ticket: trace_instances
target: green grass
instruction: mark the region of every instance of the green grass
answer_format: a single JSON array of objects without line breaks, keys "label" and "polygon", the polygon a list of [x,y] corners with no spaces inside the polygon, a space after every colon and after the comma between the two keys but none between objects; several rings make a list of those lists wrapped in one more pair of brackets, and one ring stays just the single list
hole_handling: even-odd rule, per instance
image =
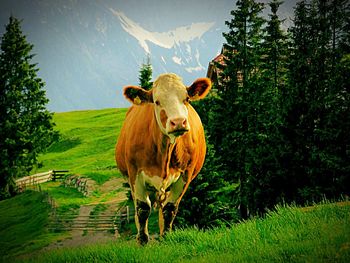
[{"label": "green grass", "polygon": [[[49,208],[42,193],[27,192],[14,198],[0,202],[0,261],[9,262],[13,261],[24,262],[350,262],[350,203],[318,205],[312,208],[278,207],[263,219],[254,219],[226,228],[221,228],[205,231],[194,229],[177,230],[167,236],[162,240],[153,240],[145,247],[138,246],[135,240],[130,240],[130,236],[109,244],[98,244],[76,248],[66,248],[43,252],[39,250],[55,240],[62,238],[62,234],[51,234],[46,230],[49,220]],[[54,119],[61,134],[61,139],[50,147],[47,153],[39,156],[44,165],[39,171],[68,169],[72,174],[82,175],[90,178],[100,185],[112,178],[120,176],[115,166],[114,155],[114,148],[126,111],[125,109],[108,109],[95,111],[81,111],[55,114]],[[116,195],[123,188],[104,193],[98,187],[90,197],[85,197],[75,189],[60,186],[60,182],[51,182],[41,185],[41,189],[48,192],[59,205],[59,213],[78,213],[80,205],[106,201]],[[105,207],[99,204],[93,212],[102,213]],[[149,228],[158,230],[157,220],[151,220],[154,224]],[[157,217],[157,213],[153,213],[152,217]]]},{"label": "green grass", "polygon": [[0,254],[1,256],[0,261],[6,262],[7,257],[21,254],[25,254],[32,251],[47,245],[53,240],[54,236],[47,233],[46,228],[49,218],[50,208],[48,204],[46,195],[38,192],[29,191],[7,200],[0,201]]},{"label": "green grass", "polygon": [[270,213],[263,219],[254,219],[235,225],[230,228],[221,228],[205,231],[200,231],[196,229],[190,229],[178,230],[168,235],[164,240],[158,241],[153,240],[145,247],[138,246],[135,241],[120,241],[108,244],[87,246],[72,249],[60,249],[46,252],[36,257],[23,260],[27,262],[349,262],[350,256],[350,202],[338,204],[325,204],[306,209],[302,209],[294,207],[277,207],[275,211]]},{"label": "green grass", "polygon": [[80,207],[80,205],[88,204],[96,200],[95,199],[94,197],[86,197],[80,192],[77,189],[69,187],[65,187],[60,184],[60,182],[48,182],[46,183],[41,185],[41,187],[42,191],[46,191],[53,199],[57,205],[59,205],[58,209],[59,211],[60,212],[65,210],[76,209]]},{"label": "green grass", "polygon": [[126,109],[106,109],[102,110],[94,110],[59,113],[54,113],[54,120],[57,129],[61,135],[60,140],[52,145],[45,154],[40,155],[39,161],[44,165],[39,169],[32,173],[43,171],[68,169],[73,174],[83,175],[94,180],[99,184],[102,184],[111,178],[120,175],[116,167],[114,155],[114,148],[126,113]]},{"label": "green grass", "polygon": [[[127,109],[103,109],[105,110],[79,111],[53,114],[57,129],[60,133],[60,140],[52,145],[44,154],[40,155],[39,160],[43,166],[39,169],[33,170],[31,174],[51,170],[69,170],[69,173],[90,178],[100,185],[112,178],[121,177],[116,167],[114,153],[115,146]],[[45,227],[48,225],[50,208],[44,198],[44,194],[35,192],[27,192],[10,199],[0,202],[0,249],[1,261],[7,261],[6,257],[30,253],[41,248],[67,234],[49,234]],[[106,201],[114,196],[120,189],[102,195],[98,189],[89,197],[85,197],[74,188],[65,188],[58,182],[48,182],[39,187],[46,192],[56,201],[58,213],[77,213],[81,205]]]}]

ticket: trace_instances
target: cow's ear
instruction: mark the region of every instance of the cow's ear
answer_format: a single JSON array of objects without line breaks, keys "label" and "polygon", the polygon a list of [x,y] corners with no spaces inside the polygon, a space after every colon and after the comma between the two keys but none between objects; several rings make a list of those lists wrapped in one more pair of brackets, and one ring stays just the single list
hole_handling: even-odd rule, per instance
[{"label": "cow's ear", "polygon": [[143,104],[144,103],[152,103],[153,101],[152,91],[147,91],[137,86],[127,86],[125,87],[124,88],[124,95],[126,98],[128,100],[134,104],[139,105]]},{"label": "cow's ear", "polygon": [[191,100],[193,101],[201,99],[205,97],[209,92],[211,88],[211,80],[208,78],[199,78],[189,87],[187,89],[188,94]]}]

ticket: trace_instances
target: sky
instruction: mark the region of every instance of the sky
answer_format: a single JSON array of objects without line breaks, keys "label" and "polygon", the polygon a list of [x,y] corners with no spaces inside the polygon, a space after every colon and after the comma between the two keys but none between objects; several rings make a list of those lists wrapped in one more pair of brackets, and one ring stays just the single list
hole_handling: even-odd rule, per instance
[{"label": "sky", "polygon": [[[154,51],[157,55],[152,62],[155,76],[168,70],[177,70],[183,74],[186,81],[205,76],[209,61],[219,54],[225,40],[221,33],[229,31],[224,22],[231,19],[230,11],[234,9],[236,1],[231,0],[79,0],[0,0],[0,36],[4,33],[10,14],[22,20],[22,30],[28,41],[34,45],[35,60],[40,68],[39,75],[44,79],[51,109],[57,111],[74,109],[110,107],[116,104],[125,106],[120,87],[130,84],[136,84],[138,80],[138,70],[148,54]],[[287,1],[280,7],[279,15],[286,20],[286,24],[290,24],[296,0]],[[257,0],[267,4],[267,0]],[[171,62],[179,67],[170,66]],[[140,46],[135,48],[135,41]],[[265,15],[270,11],[267,7]],[[129,35],[122,34],[121,30]],[[118,86],[118,95],[115,91]]]},{"label": "sky", "polygon": [[[123,12],[127,17],[138,23],[151,32],[163,32],[171,30],[178,27],[190,25],[193,23],[216,23],[216,27],[223,27],[225,20],[230,19],[230,11],[235,8],[236,0],[218,0],[214,1],[210,0],[34,0],[40,2],[50,5],[60,6],[61,9],[72,7],[83,13],[90,13],[90,6],[85,3],[90,2],[95,2],[98,6],[109,5],[114,6],[114,10]],[[0,20],[1,24],[6,23],[8,16],[12,13],[18,15],[23,18],[28,16],[28,18],[40,15],[34,4],[30,4],[33,0],[0,0]],[[286,0],[280,9],[280,14],[284,16],[291,11],[297,0]],[[268,3],[268,0],[256,0],[259,2]]]}]

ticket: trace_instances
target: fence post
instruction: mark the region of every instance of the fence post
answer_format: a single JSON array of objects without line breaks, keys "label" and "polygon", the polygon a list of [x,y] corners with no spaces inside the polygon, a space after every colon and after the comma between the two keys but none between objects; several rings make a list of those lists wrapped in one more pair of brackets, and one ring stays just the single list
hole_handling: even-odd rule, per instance
[{"label": "fence post", "polygon": [[127,217],[127,221],[129,224],[129,206],[126,206]]}]

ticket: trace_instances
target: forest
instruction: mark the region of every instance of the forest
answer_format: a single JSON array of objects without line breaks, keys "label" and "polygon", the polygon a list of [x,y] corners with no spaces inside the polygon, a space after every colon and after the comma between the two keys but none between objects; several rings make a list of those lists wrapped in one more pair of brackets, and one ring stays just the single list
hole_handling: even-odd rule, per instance
[{"label": "forest", "polygon": [[[273,0],[266,6],[253,0],[237,1],[236,7],[231,13],[232,20],[226,21],[227,31],[223,35],[226,41],[223,45],[223,60],[215,64],[216,72],[218,77],[209,98],[194,105],[205,127],[208,147],[205,165],[198,177],[192,182],[182,202],[177,218],[177,225],[195,225],[201,228],[223,225],[256,216],[261,216],[279,204],[290,204],[304,205],[325,200],[334,200],[347,199],[350,193],[350,145],[349,141],[350,127],[349,95],[350,79],[350,2],[343,0],[324,0],[299,1],[294,10],[294,18],[292,26],[286,30],[282,29],[283,20],[279,19],[278,11],[282,1]],[[264,8],[268,8],[269,14],[266,20],[262,14]]]}]

